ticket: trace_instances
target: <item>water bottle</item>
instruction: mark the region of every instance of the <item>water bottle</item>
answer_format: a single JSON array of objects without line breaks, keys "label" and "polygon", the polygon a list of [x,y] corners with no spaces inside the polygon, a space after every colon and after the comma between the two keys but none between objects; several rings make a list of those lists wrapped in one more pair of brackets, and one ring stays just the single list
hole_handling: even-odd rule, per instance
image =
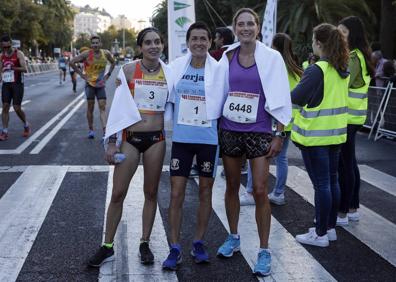
[{"label": "water bottle", "polygon": [[114,163],[117,164],[118,164],[124,161],[126,158],[125,154],[121,153],[117,153],[115,154],[114,155]]}]

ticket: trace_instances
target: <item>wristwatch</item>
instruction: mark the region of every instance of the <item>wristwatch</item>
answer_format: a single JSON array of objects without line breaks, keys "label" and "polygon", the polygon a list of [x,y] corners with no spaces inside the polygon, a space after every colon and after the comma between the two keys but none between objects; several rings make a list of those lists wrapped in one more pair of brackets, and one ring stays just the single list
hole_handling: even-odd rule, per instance
[{"label": "wristwatch", "polygon": [[274,134],[275,137],[280,137],[282,139],[286,138],[287,135],[286,134],[284,131],[275,131]]}]

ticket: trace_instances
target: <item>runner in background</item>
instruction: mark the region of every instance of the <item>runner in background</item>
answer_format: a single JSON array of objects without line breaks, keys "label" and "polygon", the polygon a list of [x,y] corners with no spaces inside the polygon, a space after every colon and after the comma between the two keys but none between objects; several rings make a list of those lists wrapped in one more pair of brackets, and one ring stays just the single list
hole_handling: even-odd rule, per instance
[{"label": "runner in background", "polygon": [[22,122],[24,127],[23,133],[23,137],[28,137],[31,132],[30,126],[26,119],[26,115],[21,106],[24,94],[24,73],[27,72],[27,68],[24,56],[22,52],[12,47],[12,38],[8,35],[3,35],[0,41],[2,52],[0,55],[0,82],[2,82],[2,95],[1,93],[3,107],[2,112],[2,123],[3,127],[0,134],[0,141],[6,141],[8,138],[9,113],[11,101],[12,101],[14,110],[19,118]]},{"label": "runner in background", "polygon": [[[93,115],[95,103],[95,97],[98,101],[100,113],[100,119],[103,131],[103,135],[105,134],[105,130],[107,118],[106,107],[106,100],[105,83],[109,78],[115,66],[115,62],[109,50],[101,49],[101,40],[99,36],[95,35],[90,38],[91,44],[91,49],[86,51],[75,57],[70,61],[70,65],[74,71],[82,77],[86,82],[85,92],[87,100],[87,117],[89,130],[88,135],[88,139],[93,139],[95,135],[93,124]],[[84,63],[84,72],[78,68],[78,63]],[[106,66],[108,62],[111,64],[107,74],[106,71]]]},{"label": "runner in background", "polygon": [[58,60],[59,76],[59,84],[62,84],[62,80],[64,83],[66,78],[66,73],[67,61],[63,54],[60,54],[60,56]]}]

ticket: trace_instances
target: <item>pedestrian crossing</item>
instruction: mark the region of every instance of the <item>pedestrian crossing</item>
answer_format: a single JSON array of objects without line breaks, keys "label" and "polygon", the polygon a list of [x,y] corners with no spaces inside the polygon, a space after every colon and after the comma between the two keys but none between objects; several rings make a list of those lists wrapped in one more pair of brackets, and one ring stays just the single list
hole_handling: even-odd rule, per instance
[{"label": "pedestrian crossing", "polygon": [[[67,174],[72,173],[91,173],[93,178],[96,172],[107,173],[106,196],[101,205],[107,207],[110,201],[114,166],[66,166],[26,166],[0,167],[0,176],[5,173],[20,173],[16,181],[0,199],[0,281],[16,281],[37,237],[38,233]],[[141,215],[144,198],[142,190],[143,182],[143,167],[139,166],[130,186],[124,205],[123,215],[115,238],[115,260],[104,264],[98,274],[99,281],[188,281],[188,277],[181,276],[176,272],[163,272],[160,266],[168,253],[165,220],[159,211],[157,212],[151,239],[151,247],[155,255],[155,263],[150,266],[142,266],[139,262],[138,252],[141,233]],[[336,281],[340,274],[328,269],[322,261],[312,254],[311,250],[297,243],[289,230],[281,222],[280,218],[272,216],[271,221],[270,247],[272,252],[272,274],[262,281]],[[361,220],[357,223],[352,223],[344,228],[354,239],[373,251],[373,255],[385,260],[396,275],[396,224],[361,204],[360,210]],[[241,207],[239,226],[241,238],[241,254],[251,269],[256,261],[259,244],[255,219],[255,206]],[[313,206],[313,192],[312,185],[305,170],[296,166],[289,166],[289,173],[287,183],[288,188]],[[379,193],[387,193],[390,197],[394,197],[394,177],[366,165],[361,165],[362,180],[375,187]],[[224,229],[228,231],[228,226],[224,203],[225,180],[220,177],[221,167],[219,167],[213,190],[213,211],[222,224]],[[169,167],[164,165],[162,178],[169,178]],[[270,173],[275,176],[275,166],[270,166]],[[216,258],[212,258],[211,263],[217,263]],[[185,263],[181,266],[185,268],[191,267]],[[191,181],[196,186],[197,178]],[[159,187],[169,191],[170,187]],[[289,205],[284,205],[281,209],[287,209]],[[103,213],[103,223],[106,217]],[[340,239],[337,244],[343,244]],[[219,280],[216,275],[213,280]],[[244,191],[244,184],[240,188]]]}]

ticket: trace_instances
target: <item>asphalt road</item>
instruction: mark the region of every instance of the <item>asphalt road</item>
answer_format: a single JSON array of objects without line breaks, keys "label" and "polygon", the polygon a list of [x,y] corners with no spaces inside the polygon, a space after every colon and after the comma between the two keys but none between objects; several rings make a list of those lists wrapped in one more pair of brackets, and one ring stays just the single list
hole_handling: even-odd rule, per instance
[{"label": "asphalt road", "polygon": [[[189,255],[196,220],[195,216],[198,204],[198,187],[195,179],[189,179],[183,211],[183,226],[181,232],[181,242],[183,249],[183,262],[176,273],[163,273],[160,266],[167,254],[167,237],[169,228],[167,216],[170,193],[169,160],[171,130],[167,130],[167,152],[159,188],[158,211],[151,243],[156,259],[154,266],[141,267],[136,256],[141,231],[142,173],[141,168],[132,181],[124,209],[124,217],[120,225],[115,243],[116,247],[116,261],[105,264],[100,271],[86,267],[86,260],[101,245],[106,206],[111,190],[112,168],[104,162],[98,109],[95,110],[96,139],[87,139],[88,129],[85,115],[86,105],[83,93],[84,84],[78,80],[78,93],[74,95],[69,76],[65,84],[59,85],[58,73],[49,73],[26,78],[24,108],[33,130],[30,138],[22,138],[22,125],[14,113],[10,113],[9,140],[0,144],[0,281],[119,281],[254,281],[258,279],[250,273],[257,254],[258,240],[254,217],[254,206],[242,207],[239,227],[242,241],[242,252],[229,259],[215,258],[216,251],[227,235],[228,226],[226,222],[223,201],[225,182],[219,175],[216,180],[213,197],[213,210],[205,240],[212,261],[205,265],[196,265]],[[314,214],[312,191],[298,149],[291,144],[289,148],[289,175],[285,206],[272,206],[272,222],[270,242],[273,259],[273,273],[265,281],[396,281],[396,155],[396,141],[382,139],[376,142],[367,139],[367,133],[361,131],[357,138],[357,154],[362,176],[361,193],[361,221],[346,228],[337,227],[338,240],[325,249],[299,245],[293,237],[311,227]],[[115,89],[113,75],[106,87],[109,106]],[[242,190],[246,183],[246,176],[242,176]],[[271,174],[270,188],[276,179]],[[218,174],[223,169],[219,165]]]}]

